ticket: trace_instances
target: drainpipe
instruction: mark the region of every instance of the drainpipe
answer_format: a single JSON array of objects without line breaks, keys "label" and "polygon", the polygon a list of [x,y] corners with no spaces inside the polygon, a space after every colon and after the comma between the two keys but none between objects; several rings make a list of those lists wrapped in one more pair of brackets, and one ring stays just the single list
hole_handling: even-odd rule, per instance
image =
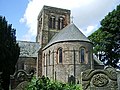
[{"label": "drainpipe", "polygon": [[54,50],[53,53],[53,80],[55,80],[54,69]]},{"label": "drainpipe", "polygon": [[75,51],[73,47],[74,60],[74,83],[76,80],[75,81],[76,78],[76,68],[75,57]]},{"label": "drainpipe", "polygon": [[39,69],[38,71],[39,67],[39,63],[38,54],[37,56],[36,60],[37,58],[36,62],[37,66],[36,64],[36,77],[38,78]]}]

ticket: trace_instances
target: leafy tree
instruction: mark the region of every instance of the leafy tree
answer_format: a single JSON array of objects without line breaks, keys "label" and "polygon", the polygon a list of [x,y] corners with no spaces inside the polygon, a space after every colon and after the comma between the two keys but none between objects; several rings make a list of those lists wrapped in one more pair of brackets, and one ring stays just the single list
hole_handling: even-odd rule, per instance
[{"label": "leafy tree", "polygon": [[[101,26],[96,32],[89,36],[89,37],[93,42],[95,46],[94,48],[94,52],[97,53],[99,53],[99,54],[100,60],[105,61],[106,66],[107,65],[110,65],[116,68],[119,68],[120,70],[120,65],[119,67],[118,63],[120,59],[120,5],[118,5],[116,9],[115,9],[106,16],[105,17],[101,22]],[[103,52],[101,53],[98,52]],[[98,38],[100,39],[97,39]]]},{"label": "leafy tree", "polygon": [[97,57],[97,59],[98,57],[100,61],[101,59],[101,54],[104,53],[102,52],[106,50],[105,49],[104,43],[106,42],[105,39],[106,36],[105,35],[101,30],[100,27],[98,30],[91,34],[88,38],[92,41],[94,46],[93,45],[94,49],[93,52]]},{"label": "leafy tree", "polygon": [[18,59],[20,51],[20,49],[17,43],[16,42],[16,38],[15,34],[16,30],[12,28],[12,25],[7,23],[6,19],[5,18],[5,17],[0,16],[0,72],[2,72],[1,79],[2,77],[2,86],[4,90],[9,90],[9,87],[10,75],[14,73],[15,69],[15,65]]}]

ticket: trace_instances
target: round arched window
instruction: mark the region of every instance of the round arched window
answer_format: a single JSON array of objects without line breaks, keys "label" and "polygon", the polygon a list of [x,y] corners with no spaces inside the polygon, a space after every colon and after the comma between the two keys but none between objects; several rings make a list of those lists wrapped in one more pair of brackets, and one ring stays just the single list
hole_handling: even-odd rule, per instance
[{"label": "round arched window", "polygon": [[80,48],[79,54],[80,58],[80,62],[83,63],[85,62],[85,48]]},{"label": "round arched window", "polygon": [[58,59],[59,63],[62,63],[62,48],[59,48],[58,51]]}]

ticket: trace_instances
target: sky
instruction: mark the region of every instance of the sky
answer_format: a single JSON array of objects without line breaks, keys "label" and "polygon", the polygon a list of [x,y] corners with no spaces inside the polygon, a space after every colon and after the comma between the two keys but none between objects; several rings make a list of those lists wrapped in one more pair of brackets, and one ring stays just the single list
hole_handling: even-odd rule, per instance
[{"label": "sky", "polygon": [[26,41],[35,41],[37,29],[37,17],[43,6],[44,5],[46,5],[61,8],[67,9],[71,10],[71,17],[73,17],[73,23],[87,36],[88,36],[100,27],[100,21],[110,12],[114,9],[116,8],[116,6],[120,4],[120,0],[0,0],[0,14],[1,16],[5,16],[9,24],[13,24],[12,25],[14,29],[15,27],[16,31],[17,40]]}]

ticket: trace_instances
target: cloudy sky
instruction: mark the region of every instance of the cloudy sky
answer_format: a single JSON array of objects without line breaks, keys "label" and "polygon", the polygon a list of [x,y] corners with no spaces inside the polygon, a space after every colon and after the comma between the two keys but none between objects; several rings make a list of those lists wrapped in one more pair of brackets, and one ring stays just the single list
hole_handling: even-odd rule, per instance
[{"label": "cloudy sky", "polygon": [[0,15],[1,15],[5,16],[8,21],[12,24],[13,24],[13,27],[16,28],[17,32],[17,39],[20,40],[35,41],[36,34],[37,28],[37,17],[39,13],[43,6],[44,5],[46,5],[56,7],[63,8],[71,10],[71,18],[73,15],[73,21],[80,30],[87,36],[89,35],[100,27],[100,22],[108,13],[109,12],[116,8],[116,6],[120,4],[120,0],[8,0],[2,0],[0,4]]}]

